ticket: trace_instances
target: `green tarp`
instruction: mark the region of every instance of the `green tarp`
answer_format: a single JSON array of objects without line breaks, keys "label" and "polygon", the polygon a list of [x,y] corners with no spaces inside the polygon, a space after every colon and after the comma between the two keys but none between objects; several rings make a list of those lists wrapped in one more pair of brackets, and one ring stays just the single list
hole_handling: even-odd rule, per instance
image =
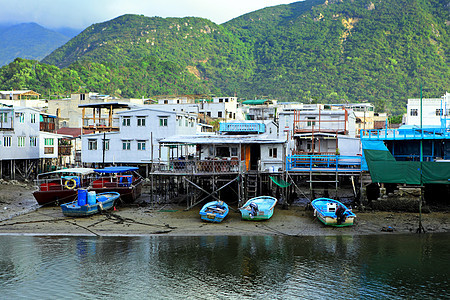
[{"label": "green tarp", "polygon": [[279,186],[283,188],[287,187],[291,185],[291,183],[289,183],[281,179],[279,179],[275,177],[269,176],[272,181]]},{"label": "green tarp", "polygon": [[383,142],[376,144],[375,143],[368,145],[363,143],[364,154],[373,183],[374,182],[383,183],[393,183],[419,185],[424,184],[450,184],[450,162],[428,162],[406,161],[396,161],[395,159],[385,146]]}]

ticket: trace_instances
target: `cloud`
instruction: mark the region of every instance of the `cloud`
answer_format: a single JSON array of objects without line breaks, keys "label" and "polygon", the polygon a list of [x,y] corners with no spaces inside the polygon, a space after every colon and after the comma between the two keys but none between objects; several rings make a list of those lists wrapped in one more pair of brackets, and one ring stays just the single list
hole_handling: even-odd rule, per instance
[{"label": "cloud", "polygon": [[216,23],[222,23],[246,13],[269,6],[289,3],[294,1],[278,0],[163,0],[49,0],[0,0],[0,20],[4,23],[13,23],[34,22],[49,28],[65,27],[80,28],[85,28],[94,23],[103,22],[124,14],[141,14],[146,16],[175,17],[181,17],[190,16],[207,18]]}]

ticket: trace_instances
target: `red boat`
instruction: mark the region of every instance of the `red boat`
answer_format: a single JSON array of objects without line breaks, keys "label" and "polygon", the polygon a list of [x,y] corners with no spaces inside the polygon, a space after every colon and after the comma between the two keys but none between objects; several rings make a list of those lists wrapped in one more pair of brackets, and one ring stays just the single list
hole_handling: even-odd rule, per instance
[{"label": "red boat", "polygon": [[68,168],[37,175],[36,184],[39,190],[32,193],[39,205],[58,205],[64,203],[71,202],[75,200],[77,196],[77,188],[88,188],[94,174],[94,169],[90,168]]},{"label": "red boat", "polygon": [[141,196],[143,179],[137,171],[140,168],[134,167],[119,166],[115,167],[108,167],[101,169],[94,169],[95,173],[102,174],[94,180],[90,186],[88,191],[95,191],[96,193],[113,192],[118,192],[121,196],[119,198],[125,202],[132,202]]}]

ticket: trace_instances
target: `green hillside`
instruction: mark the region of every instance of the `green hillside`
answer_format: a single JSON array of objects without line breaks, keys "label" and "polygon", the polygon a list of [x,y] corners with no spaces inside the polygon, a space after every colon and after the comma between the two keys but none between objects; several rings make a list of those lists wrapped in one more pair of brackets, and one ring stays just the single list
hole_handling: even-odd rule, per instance
[{"label": "green hillside", "polygon": [[[221,25],[199,18],[151,18],[135,15],[125,15],[110,21],[91,26],[47,57],[28,72],[20,71],[20,75],[6,70],[22,65],[34,65],[28,61],[19,60],[0,69],[0,89],[32,87],[43,94],[66,93],[82,89],[126,97],[135,97],[170,94],[213,93],[217,95],[237,95],[241,98],[269,97],[283,101],[354,102],[369,101],[375,104],[378,110],[397,114],[404,111],[407,98],[417,97],[420,84],[424,84],[424,97],[439,97],[450,90],[450,40],[449,36],[450,16],[450,0],[388,0],[380,1],[360,0],[306,0],[306,1],[266,8],[241,16]],[[49,71],[53,77],[46,78],[33,73],[38,67]],[[24,72],[30,75],[26,81],[19,80]]]},{"label": "green hillside", "polygon": [[2,41],[2,45],[0,53],[0,66],[10,63],[17,57],[40,60],[57,48],[67,42],[69,38],[59,33],[45,28],[35,23],[24,23],[16,25],[0,28],[0,40]]}]

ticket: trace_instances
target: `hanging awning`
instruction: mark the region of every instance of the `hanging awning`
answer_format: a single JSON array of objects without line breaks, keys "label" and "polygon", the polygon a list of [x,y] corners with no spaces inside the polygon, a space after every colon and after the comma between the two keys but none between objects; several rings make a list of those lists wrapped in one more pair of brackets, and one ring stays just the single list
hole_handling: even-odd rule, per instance
[{"label": "hanging awning", "polygon": [[276,184],[282,188],[284,188],[289,186],[293,183],[289,183],[283,180],[284,179],[279,179],[275,177],[269,176],[272,181]]}]

